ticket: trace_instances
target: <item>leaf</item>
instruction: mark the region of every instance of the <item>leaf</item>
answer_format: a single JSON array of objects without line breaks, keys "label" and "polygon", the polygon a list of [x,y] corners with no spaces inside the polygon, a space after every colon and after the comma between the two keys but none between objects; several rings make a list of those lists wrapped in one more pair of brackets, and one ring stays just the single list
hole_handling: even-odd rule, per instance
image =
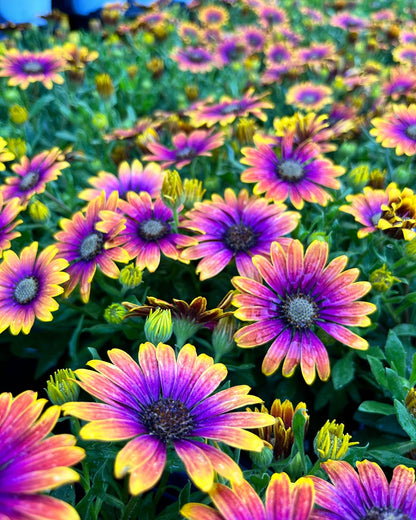
[{"label": "leaf", "polygon": [[298,409],[294,415],[292,423],[292,428],[294,436],[295,445],[301,458],[303,468],[305,475],[307,470],[307,463],[304,450],[304,444],[305,426],[307,419],[304,414],[306,410],[302,409]]},{"label": "leaf", "polygon": [[379,385],[385,388],[387,387],[387,380],[384,366],[380,360],[372,356],[367,356],[367,359],[370,365],[370,368],[372,373],[376,380]]},{"label": "leaf", "polygon": [[334,365],[332,371],[332,380],[335,390],[338,390],[346,385],[353,380],[355,371],[353,356],[353,352],[349,352],[345,357],[337,361]]},{"label": "leaf", "polygon": [[395,399],[394,402],[394,406],[396,410],[397,418],[399,423],[403,429],[409,436],[412,441],[416,441],[416,420],[409,412],[403,403]]},{"label": "leaf", "polygon": [[385,368],[387,383],[387,387],[391,392],[394,398],[404,401],[408,392],[407,388],[405,386],[404,382],[395,371],[389,368]]},{"label": "leaf", "polygon": [[76,352],[79,335],[80,335],[84,319],[84,315],[81,315],[81,316],[75,329],[68,344],[69,348],[69,352],[71,359],[75,359],[76,357]]},{"label": "leaf", "polygon": [[391,367],[394,368],[398,375],[405,378],[406,368],[406,353],[403,345],[396,333],[392,330],[390,330],[388,336],[385,347],[385,351],[387,359]]},{"label": "leaf", "polygon": [[358,411],[369,413],[373,413],[383,415],[391,415],[395,413],[395,409],[394,406],[386,403],[382,403],[375,401],[367,400],[369,401],[365,401],[359,406]]},{"label": "leaf", "polygon": [[404,323],[405,324],[400,324],[396,326],[392,329],[398,336],[416,336],[416,325]]},{"label": "leaf", "polygon": [[412,362],[412,366],[411,373],[409,378],[409,382],[411,386],[414,386],[416,383],[416,354],[414,354],[413,357]]},{"label": "leaf", "polygon": [[373,459],[381,465],[393,468],[401,464],[403,464],[409,467],[416,467],[416,461],[400,455],[395,452],[382,450],[373,450],[367,453],[368,459]]}]

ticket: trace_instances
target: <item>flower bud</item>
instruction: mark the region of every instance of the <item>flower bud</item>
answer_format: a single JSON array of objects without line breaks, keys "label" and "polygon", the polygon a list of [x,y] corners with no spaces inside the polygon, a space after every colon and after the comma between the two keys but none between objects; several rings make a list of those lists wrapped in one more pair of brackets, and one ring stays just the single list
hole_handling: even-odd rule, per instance
[{"label": "flower bud", "polygon": [[16,104],[11,107],[10,106],[9,112],[10,120],[14,123],[19,125],[23,124],[28,120],[29,116],[29,114],[26,108],[21,106],[17,104]]},{"label": "flower bud", "polygon": [[78,385],[73,379],[75,380],[75,373],[70,369],[59,369],[52,374],[47,382],[47,386],[46,390],[49,400],[56,405],[61,405],[67,402],[77,401],[80,389]]},{"label": "flower bud", "polygon": [[106,308],[104,312],[104,318],[108,323],[117,325],[122,323],[123,319],[127,312],[127,311],[123,305],[117,303],[113,303]]},{"label": "flower bud", "polygon": [[171,312],[170,310],[165,310],[158,308],[154,310],[151,310],[145,322],[144,331],[147,340],[155,345],[159,343],[166,343],[172,335],[173,331]]},{"label": "flower bud", "polygon": [[133,263],[131,263],[121,269],[119,277],[119,280],[125,288],[132,289],[136,287],[141,284],[142,280],[142,270]]}]

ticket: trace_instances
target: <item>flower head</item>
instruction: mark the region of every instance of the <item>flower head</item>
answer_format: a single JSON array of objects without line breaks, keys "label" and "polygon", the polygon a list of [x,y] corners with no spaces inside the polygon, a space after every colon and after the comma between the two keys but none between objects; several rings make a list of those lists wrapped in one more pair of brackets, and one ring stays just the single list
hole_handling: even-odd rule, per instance
[{"label": "flower head", "polygon": [[14,104],[9,110],[10,120],[14,123],[19,125],[23,124],[27,121],[29,117],[29,113],[26,108],[19,105],[18,104]]},{"label": "flower head", "polygon": [[15,158],[15,154],[9,151],[7,147],[8,145],[6,140],[1,137],[0,138],[0,171],[4,171],[5,167],[4,162],[10,161],[14,159]]},{"label": "flower head", "polygon": [[308,477],[303,477],[292,483],[287,473],[274,473],[271,478],[266,491],[264,503],[247,481],[237,482],[232,482],[231,489],[222,484],[216,483],[209,492],[210,497],[216,506],[216,510],[203,504],[193,503],[186,504],[180,511],[188,520],[306,520],[310,519],[314,503],[314,490],[312,480]]},{"label": "flower head", "polygon": [[55,258],[58,252],[57,248],[52,245],[45,248],[37,258],[38,243],[34,242],[29,246],[23,248],[19,258],[13,250],[4,251],[3,260],[0,266],[0,333],[9,327],[11,332],[14,336],[22,332],[28,335],[36,318],[42,321],[52,321],[52,312],[60,308],[54,297],[64,292],[61,286],[70,276],[62,270],[68,266],[68,262],[61,258]]},{"label": "flower head", "polygon": [[311,82],[306,82],[291,86],[286,95],[286,104],[293,105],[298,108],[307,110],[318,111],[332,102],[332,89],[326,85],[322,85]]},{"label": "flower head", "polygon": [[380,142],[383,147],[388,148],[395,148],[396,155],[402,155],[413,156],[416,152],[416,104],[411,104],[408,106],[402,104],[398,105],[393,105],[390,110],[381,117],[377,117],[371,120],[374,127],[370,130],[370,134],[375,136],[377,142]]},{"label": "flower head", "polygon": [[373,289],[379,292],[387,292],[396,281],[400,281],[400,279],[392,275],[392,271],[388,270],[384,263],[383,266],[371,272],[369,279]]},{"label": "flower head", "polygon": [[213,277],[224,269],[231,261],[235,260],[238,272],[243,276],[256,277],[257,272],[252,263],[252,256],[258,254],[269,256],[270,246],[274,240],[286,246],[290,239],[282,237],[290,232],[297,226],[300,216],[297,212],[286,212],[286,206],[279,203],[270,203],[265,199],[255,196],[250,197],[247,190],[241,190],[237,196],[231,188],[227,188],[224,195],[224,199],[218,195],[214,194],[212,200],[196,204],[194,208],[186,214],[187,220],[182,221],[181,226],[187,229],[201,233],[198,238],[198,244],[185,249],[182,253],[182,258],[189,260],[202,259],[195,270],[202,280]]},{"label": "flower head", "polygon": [[60,53],[50,49],[40,52],[32,52],[25,50],[21,52],[15,48],[8,50],[3,56],[0,56],[0,77],[9,77],[8,85],[13,86],[18,86],[22,89],[26,89],[31,83],[41,82],[47,89],[52,89],[54,83],[60,84],[64,84],[64,79],[60,73],[65,68],[65,60]]},{"label": "flower head", "polygon": [[254,322],[239,329],[235,335],[236,344],[241,347],[253,347],[273,341],[263,361],[263,372],[267,375],[274,373],[284,358],[282,373],[288,377],[292,375],[296,367],[300,363],[303,376],[308,384],[312,383],[315,377],[315,364],[321,380],[327,380],[330,374],[329,358],[325,347],[314,331],[317,326],[341,342],[353,348],[364,350],[368,348],[368,342],[350,330],[345,326],[369,326],[370,321],[367,315],[377,310],[373,304],[356,300],[366,294],[371,288],[370,282],[355,282],[359,274],[358,269],[352,269],[342,272],[348,260],[346,256],[337,257],[325,267],[328,254],[328,244],[318,240],[313,241],[304,254],[303,245],[297,240],[292,240],[286,253],[276,241],[271,247],[271,262],[262,256],[254,256],[253,262],[267,286],[247,277],[234,277],[231,281],[239,292],[233,297],[233,304],[239,308],[234,315],[240,320]]},{"label": "flower head", "polygon": [[416,194],[409,188],[400,189],[395,186],[389,192],[389,198],[388,203],[382,205],[380,218],[377,224],[377,228],[382,230],[386,234],[391,237],[396,239],[409,241],[416,237]]},{"label": "flower head", "polygon": [[217,65],[217,61],[213,54],[205,48],[201,46],[188,46],[188,47],[177,49],[171,53],[171,59],[177,63],[180,70],[185,71],[189,71],[195,74],[198,73],[206,73],[212,70]]},{"label": "flower head", "polygon": [[174,348],[160,342],[157,347],[150,343],[145,343],[140,346],[137,364],[126,352],[114,348],[107,353],[112,363],[94,359],[88,363],[95,371],[81,369],[76,371],[81,387],[102,402],[74,402],[63,405],[64,412],[87,421],[80,434],[83,439],[107,441],[130,441],[117,453],[114,470],[117,478],[130,474],[129,486],[131,494],[136,495],[152,488],[159,480],[165,467],[168,448],[173,447],[193,482],[205,492],[213,486],[214,470],[227,479],[242,481],[242,472],[235,462],[217,448],[203,442],[199,438],[222,442],[238,448],[256,451],[262,451],[263,443],[257,436],[245,429],[271,424],[274,420],[271,416],[232,411],[248,404],[262,402],[258,397],[248,395],[249,387],[242,385],[223,390],[211,395],[228,374],[224,364],[214,364],[213,359],[205,354],[197,355],[195,347],[188,344],[181,349],[176,358]]},{"label": "flower head", "polygon": [[330,460],[322,464],[322,467],[330,477],[332,484],[318,477],[312,477],[315,489],[315,503],[320,507],[311,515],[311,520],[354,520],[358,519],[379,520],[413,520],[416,516],[416,493],[415,470],[402,465],[395,466],[392,478],[389,484],[383,471],[377,463],[364,460],[356,463],[357,471],[346,461]]},{"label": "flower head", "polygon": [[0,516],[8,519],[31,520],[35,518],[39,520],[79,520],[79,515],[72,506],[54,497],[42,493],[80,480],[79,474],[69,466],[75,465],[84,458],[85,453],[82,448],[75,446],[76,438],[68,434],[50,435],[60,415],[60,407],[52,406],[42,413],[47,399],[37,399],[37,394],[31,391],[26,391],[14,397],[6,392],[0,394],[0,436],[2,440],[2,448],[0,458]]},{"label": "flower head", "polygon": [[19,198],[14,198],[3,204],[3,197],[0,191],[0,253],[5,250],[11,248],[11,241],[15,238],[22,236],[20,232],[15,230],[16,227],[24,221],[16,218],[22,209]]},{"label": "flower head", "polygon": [[114,85],[112,79],[110,75],[106,73],[102,73],[95,76],[95,83],[97,91],[102,98],[107,98],[111,97],[114,92]]},{"label": "flower head", "polygon": [[66,402],[77,400],[79,395],[80,389],[75,380],[75,373],[70,369],[59,369],[48,379],[46,391],[49,399],[54,405],[61,405]]},{"label": "flower head", "polygon": [[315,451],[321,460],[326,460],[330,459],[335,460],[340,460],[345,457],[350,446],[358,444],[358,442],[350,442],[351,435],[344,433],[344,424],[337,424],[334,419],[331,423],[328,419],[323,427],[319,430],[314,440],[314,445]]},{"label": "flower head", "polygon": [[48,151],[44,151],[36,155],[30,159],[26,156],[21,158],[20,163],[12,165],[12,170],[18,175],[5,178],[5,185],[0,186],[0,191],[6,201],[17,196],[24,207],[32,196],[32,195],[42,193],[45,189],[47,183],[57,179],[64,169],[70,166],[68,162],[64,160],[64,156],[61,150],[56,147]]}]

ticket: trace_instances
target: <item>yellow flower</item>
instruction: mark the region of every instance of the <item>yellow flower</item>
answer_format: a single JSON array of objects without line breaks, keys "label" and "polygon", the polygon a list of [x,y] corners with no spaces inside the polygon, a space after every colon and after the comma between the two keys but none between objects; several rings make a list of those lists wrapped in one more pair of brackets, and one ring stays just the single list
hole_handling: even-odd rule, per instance
[{"label": "yellow flower", "polygon": [[11,121],[16,124],[23,124],[28,120],[29,116],[27,109],[17,104],[16,104],[9,108],[9,113]]},{"label": "yellow flower", "polygon": [[165,205],[173,210],[177,210],[183,203],[185,199],[185,194],[182,181],[179,174],[176,170],[166,170],[164,179],[161,191],[161,197]]},{"label": "yellow flower", "polygon": [[6,170],[4,165],[3,162],[12,161],[15,157],[15,155],[8,150],[7,147],[7,143],[1,136],[0,139],[0,171]]},{"label": "yellow flower", "polygon": [[114,86],[111,78],[107,73],[103,73],[95,76],[95,80],[96,88],[101,97],[105,98],[109,98],[114,92]]},{"label": "yellow flower", "polygon": [[67,402],[75,401],[78,399],[80,388],[75,381],[75,373],[70,369],[61,369],[54,372],[54,373],[47,382],[47,386],[46,390],[49,400],[55,405],[61,405]]},{"label": "yellow flower", "polygon": [[26,143],[23,139],[19,138],[8,138],[7,141],[7,146],[9,150],[10,154],[11,153],[18,159],[26,155],[27,147],[26,148]]},{"label": "yellow flower", "polygon": [[357,442],[350,442],[351,435],[344,433],[344,424],[337,424],[334,419],[331,423],[329,419],[322,428],[318,432],[314,440],[314,446],[315,452],[322,462],[330,459],[335,460],[341,460],[345,457],[350,446],[360,444]]},{"label": "yellow flower", "polygon": [[183,184],[185,196],[184,204],[186,209],[191,209],[194,205],[195,202],[199,202],[201,201],[206,190],[203,187],[202,181],[197,179],[193,179],[185,178]]},{"label": "yellow flower", "polygon": [[30,203],[28,210],[30,216],[34,222],[42,223],[48,220],[50,216],[50,212],[47,206],[40,201],[36,199]]},{"label": "yellow flower", "polygon": [[240,118],[237,123],[236,130],[236,138],[240,145],[248,146],[253,144],[253,137],[257,129],[257,126],[254,120],[249,118]]}]

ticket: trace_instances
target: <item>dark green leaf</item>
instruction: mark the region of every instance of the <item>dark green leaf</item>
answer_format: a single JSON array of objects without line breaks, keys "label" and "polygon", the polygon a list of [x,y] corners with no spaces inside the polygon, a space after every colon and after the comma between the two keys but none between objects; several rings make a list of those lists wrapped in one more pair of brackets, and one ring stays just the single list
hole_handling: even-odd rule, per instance
[{"label": "dark green leaf", "polygon": [[370,365],[371,371],[375,378],[378,384],[383,387],[387,387],[387,380],[384,366],[380,360],[376,358],[371,356],[367,356],[367,359]]},{"label": "dark green leaf", "polygon": [[362,412],[379,414],[384,415],[391,415],[395,413],[395,409],[393,405],[382,403],[375,401],[368,400],[363,402],[359,407],[358,410]]},{"label": "dark green leaf", "polygon": [[403,403],[395,399],[394,402],[394,408],[395,406],[398,421],[404,430],[409,436],[412,441],[416,441],[416,420],[409,412]]},{"label": "dark green leaf", "polygon": [[337,361],[333,367],[332,372],[332,380],[335,390],[338,390],[346,385],[353,380],[355,370],[353,358],[353,352],[349,352],[345,357]]},{"label": "dark green leaf", "polygon": [[400,377],[405,377],[406,367],[406,353],[403,345],[396,333],[390,329],[386,343],[385,348],[386,357],[390,365],[397,373]]}]

